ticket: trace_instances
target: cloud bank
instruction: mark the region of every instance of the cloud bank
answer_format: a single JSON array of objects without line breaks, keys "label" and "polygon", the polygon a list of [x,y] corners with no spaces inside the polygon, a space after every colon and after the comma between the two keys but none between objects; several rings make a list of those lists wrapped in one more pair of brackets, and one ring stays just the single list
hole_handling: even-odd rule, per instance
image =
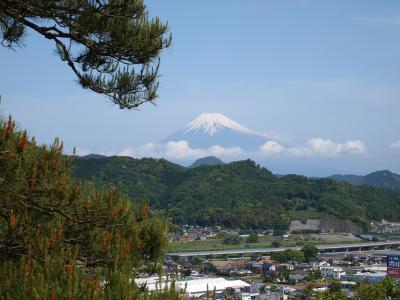
[{"label": "cloud bank", "polygon": [[367,148],[363,142],[359,140],[351,140],[340,143],[328,139],[318,138],[313,138],[308,141],[302,146],[286,146],[279,142],[271,140],[266,142],[257,149],[253,151],[246,151],[239,147],[223,147],[219,145],[214,145],[207,148],[195,148],[190,146],[188,142],[184,140],[176,141],[172,141],[165,143],[149,143],[139,147],[129,147],[115,154],[121,156],[128,156],[140,158],[145,157],[165,158],[170,160],[183,161],[192,160],[207,156],[216,156],[228,160],[246,158],[250,157],[253,158],[278,157],[313,157],[315,156],[329,158],[336,157],[342,155],[359,155],[367,153]]},{"label": "cloud bank", "polygon": [[164,144],[150,143],[144,145],[140,147],[132,147],[125,149],[117,154],[121,156],[144,157],[149,157],[164,158],[176,160],[188,160],[195,159],[207,156],[215,156],[227,158],[237,158],[245,155],[245,152],[239,147],[235,147],[227,148],[217,145],[206,148],[192,148],[187,141],[183,140],[178,141],[171,141]]},{"label": "cloud bank", "polygon": [[279,154],[283,154],[291,156],[310,156],[333,157],[338,156],[344,154],[363,154],[367,153],[367,148],[363,142],[359,140],[350,140],[343,143],[334,142],[328,139],[318,138],[313,138],[308,141],[305,146],[287,147],[275,141],[269,141],[262,145],[259,149],[259,153],[263,156],[269,156]]}]

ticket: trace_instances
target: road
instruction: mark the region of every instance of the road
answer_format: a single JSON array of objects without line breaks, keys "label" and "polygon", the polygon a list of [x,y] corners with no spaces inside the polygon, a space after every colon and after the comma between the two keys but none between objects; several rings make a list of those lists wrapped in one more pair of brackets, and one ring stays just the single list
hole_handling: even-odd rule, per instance
[{"label": "road", "polygon": [[[282,252],[289,249],[295,250],[299,250],[303,247],[299,246],[300,247],[280,247],[272,248],[274,247],[258,248],[235,249],[227,250],[216,250],[202,251],[182,252],[168,253],[165,255],[170,256],[188,257],[199,256],[224,255],[237,255],[259,253],[267,253]],[[332,252],[353,252],[363,250],[371,250],[398,247],[400,246],[400,240],[398,241],[391,241],[373,242],[357,243],[339,244],[335,244],[315,245],[320,251],[321,253]]]}]

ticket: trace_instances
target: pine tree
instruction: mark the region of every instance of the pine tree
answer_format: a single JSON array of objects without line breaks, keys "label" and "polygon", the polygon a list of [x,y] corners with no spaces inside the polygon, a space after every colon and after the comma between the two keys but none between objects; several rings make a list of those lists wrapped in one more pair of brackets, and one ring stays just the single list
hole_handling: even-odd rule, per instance
[{"label": "pine tree", "polygon": [[74,71],[80,85],[97,93],[105,95],[121,108],[133,109],[146,102],[153,101],[157,98],[159,59],[161,50],[171,45],[171,37],[168,33],[168,26],[164,24],[157,18],[149,19],[147,10],[142,0],[0,0],[0,35],[2,39],[2,45],[12,48],[21,45],[22,39],[28,28],[44,37],[54,42],[58,56]]},{"label": "pine tree", "polygon": [[152,294],[143,293],[133,280],[138,272],[159,272],[159,261],[162,256],[167,237],[166,222],[151,211],[147,203],[133,207],[127,199],[121,196],[112,188],[98,191],[93,186],[71,180],[70,173],[73,157],[62,156],[62,144],[57,139],[51,147],[37,146],[34,139],[29,139],[26,132],[15,132],[15,125],[11,117],[6,123],[0,125],[0,299],[139,299],[143,297],[150,299],[178,299],[182,296],[173,290],[168,289]]}]

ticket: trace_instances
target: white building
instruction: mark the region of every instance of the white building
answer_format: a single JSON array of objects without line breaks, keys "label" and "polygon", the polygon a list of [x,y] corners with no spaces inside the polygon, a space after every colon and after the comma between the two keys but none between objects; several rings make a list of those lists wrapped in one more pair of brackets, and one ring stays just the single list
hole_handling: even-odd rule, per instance
[{"label": "white building", "polygon": [[[187,296],[196,298],[204,296],[209,292],[211,296],[215,291],[217,299],[222,299],[222,293],[229,289],[233,290],[236,294],[240,294],[242,300],[253,300],[259,294],[250,293],[250,285],[241,280],[227,280],[223,278],[195,278],[197,279],[175,280],[175,288],[178,290],[183,290]],[[134,280],[140,286],[144,286],[150,291],[155,291],[171,285],[171,281],[167,282],[165,277],[150,277],[148,278],[142,278]]]},{"label": "white building", "polygon": [[325,261],[320,261],[322,262],[310,262],[310,264],[309,264],[311,268],[315,270],[320,269],[323,267],[329,267],[330,265],[329,263]]},{"label": "white building", "polygon": [[321,274],[321,275],[323,278],[327,278],[340,279],[341,277],[346,275],[342,268],[338,267],[328,266],[324,266],[320,268]]}]

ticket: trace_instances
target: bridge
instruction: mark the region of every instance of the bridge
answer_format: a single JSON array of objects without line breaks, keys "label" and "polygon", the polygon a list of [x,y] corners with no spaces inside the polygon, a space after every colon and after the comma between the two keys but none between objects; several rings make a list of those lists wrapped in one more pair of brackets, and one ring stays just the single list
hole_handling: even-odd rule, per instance
[{"label": "bridge", "polygon": [[[314,245],[319,249],[319,253],[341,253],[367,251],[377,250],[396,249],[400,246],[400,240],[396,241],[368,242],[359,243],[337,244]],[[294,250],[301,250],[302,246],[296,247],[277,247],[255,248],[236,249],[226,250],[192,251],[194,252],[184,252],[166,253],[167,256],[183,257],[206,256],[224,256],[235,255],[258,254],[269,254],[278,252],[282,252],[289,249]]]}]

